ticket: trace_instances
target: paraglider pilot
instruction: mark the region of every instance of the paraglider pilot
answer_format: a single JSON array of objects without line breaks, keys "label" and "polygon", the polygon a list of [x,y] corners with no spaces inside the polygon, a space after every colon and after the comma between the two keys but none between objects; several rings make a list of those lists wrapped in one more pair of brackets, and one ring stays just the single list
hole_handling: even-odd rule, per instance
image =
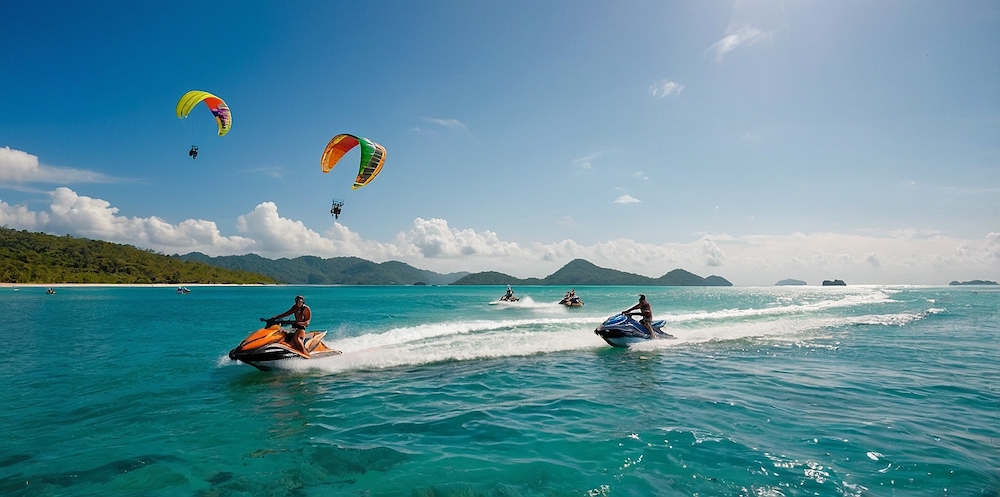
[{"label": "paraglider pilot", "polygon": [[192,158],[192,159],[196,159],[198,154],[198,146],[192,146],[192,147],[189,152],[189,156],[193,157]]},{"label": "paraglider pilot", "polygon": [[339,215],[341,212],[342,203],[335,201],[334,200],[331,211],[331,214],[335,216],[335,219],[339,219]]}]

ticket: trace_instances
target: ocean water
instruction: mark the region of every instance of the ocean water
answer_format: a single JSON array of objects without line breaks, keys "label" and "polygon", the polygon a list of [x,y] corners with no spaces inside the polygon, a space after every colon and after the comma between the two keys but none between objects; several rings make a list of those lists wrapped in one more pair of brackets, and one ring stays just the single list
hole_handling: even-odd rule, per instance
[{"label": "ocean water", "polygon": [[[572,309],[554,304],[568,288],[522,286],[518,305],[487,305],[504,293],[502,287],[195,287],[185,296],[163,287],[57,287],[57,295],[46,295],[43,288],[0,288],[7,348],[0,356],[0,496],[142,495],[147,496],[717,496],[1000,495],[1000,290],[995,287],[854,287],[694,288],[575,287],[587,305]],[[226,352],[260,324],[256,318],[284,312],[301,293],[315,313],[311,329],[329,329],[327,342],[344,356],[285,365],[286,370],[265,372],[229,360]],[[610,348],[592,332],[603,319],[634,304],[641,291],[678,340],[663,340],[628,349]]]}]

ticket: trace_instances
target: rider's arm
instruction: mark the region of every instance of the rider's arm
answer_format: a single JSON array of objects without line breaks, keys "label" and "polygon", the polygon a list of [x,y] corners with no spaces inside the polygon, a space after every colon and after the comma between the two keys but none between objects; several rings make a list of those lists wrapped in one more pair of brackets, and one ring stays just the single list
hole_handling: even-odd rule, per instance
[{"label": "rider's arm", "polygon": [[295,309],[295,308],[294,304],[289,310],[284,312],[284,313],[274,316],[270,319],[275,320],[276,320],[290,315],[294,313]]}]

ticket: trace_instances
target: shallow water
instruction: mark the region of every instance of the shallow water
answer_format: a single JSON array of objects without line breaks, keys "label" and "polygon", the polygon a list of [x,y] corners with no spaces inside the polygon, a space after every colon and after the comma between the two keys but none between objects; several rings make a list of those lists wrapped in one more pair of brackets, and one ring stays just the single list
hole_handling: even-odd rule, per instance
[{"label": "shallow water", "polygon": [[[587,306],[571,309],[554,304],[568,288],[522,287],[518,304],[487,305],[504,293],[501,287],[269,287],[193,287],[190,294],[177,296],[172,288],[66,287],[46,296],[43,288],[0,289],[0,300],[7,311],[9,353],[0,357],[0,424],[5,438],[0,456],[0,495],[398,495],[402,496],[667,495],[1000,495],[1000,291],[987,287],[575,288]],[[266,373],[228,360],[225,354],[266,317],[285,310],[300,292],[315,312],[311,329],[328,329],[327,342],[345,355],[286,366],[286,370]],[[641,290],[677,340],[664,340],[629,349],[612,349],[591,332],[604,318],[634,304]]]}]

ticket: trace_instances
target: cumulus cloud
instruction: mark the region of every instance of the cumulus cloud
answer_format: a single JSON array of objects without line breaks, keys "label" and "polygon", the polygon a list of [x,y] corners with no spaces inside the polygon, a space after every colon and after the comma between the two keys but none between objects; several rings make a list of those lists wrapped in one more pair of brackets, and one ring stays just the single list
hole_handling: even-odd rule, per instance
[{"label": "cumulus cloud", "polygon": [[635,198],[628,194],[625,194],[618,198],[613,201],[612,203],[621,204],[641,203],[641,200]]},{"label": "cumulus cloud", "polygon": [[69,188],[60,187],[50,193],[51,203],[48,212],[32,212],[23,206],[12,206],[0,201],[0,218],[5,226],[16,228],[60,234],[69,234],[87,238],[127,244],[168,253],[185,253],[198,251],[213,255],[244,253],[253,249],[255,242],[248,238],[222,236],[214,222],[202,220],[189,220],[173,225],[157,217],[144,218],[120,216],[117,208],[106,201],[79,195]]},{"label": "cumulus cloud", "polygon": [[505,257],[517,254],[520,250],[516,243],[502,242],[495,233],[488,231],[478,233],[471,229],[460,230],[449,227],[447,221],[440,219],[425,220],[417,217],[410,231],[397,235],[396,240],[398,246],[403,247],[405,252],[418,254],[425,258],[433,258],[450,259],[470,257]]},{"label": "cumulus cloud", "polygon": [[519,277],[544,277],[574,258],[584,258],[600,266],[656,277],[679,267],[703,276],[718,274],[738,285],[771,285],[784,278],[802,279],[815,286],[825,279],[842,279],[851,284],[945,284],[952,280],[1000,279],[1000,233],[989,233],[981,239],[959,239],[935,232],[899,230],[888,233],[841,234],[829,233],[730,236],[723,234],[706,234],[692,241],[655,244],[620,238],[584,246],[572,240],[520,244],[505,240],[495,232],[453,227],[444,219],[415,218],[411,227],[397,233],[390,242],[368,240],[338,222],[321,234],[300,221],[281,216],[275,202],[263,202],[234,221],[238,235],[223,235],[214,221],[190,219],[174,224],[157,217],[140,218],[124,216],[108,201],[80,195],[63,186],[50,193],[51,204],[46,211],[35,212],[25,207],[0,201],[0,223],[8,227],[124,243],[165,253],[201,252],[215,256],[253,253],[270,258],[310,255],[326,258],[352,255],[375,261],[398,260],[420,268],[441,272],[497,270]]},{"label": "cumulus cloud", "polygon": [[679,95],[685,87],[668,79],[664,79],[650,86],[649,91],[654,97],[660,99],[672,95]]},{"label": "cumulus cloud", "polygon": [[701,249],[705,259],[704,265],[711,267],[718,267],[724,264],[726,257],[725,253],[710,239],[704,238],[702,241],[702,245]]},{"label": "cumulus cloud", "polygon": [[739,26],[731,25],[727,30],[726,36],[711,46],[708,50],[714,52],[717,61],[721,61],[725,54],[741,46],[749,46],[769,38],[769,34],[748,25]]},{"label": "cumulus cloud", "polygon": [[64,184],[83,183],[107,183],[115,181],[113,178],[96,172],[70,168],[63,168],[44,165],[40,163],[37,156],[5,146],[0,149],[0,183],[60,183]]},{"label": "cumulus cloud", "polygon": [[24,206],[12,206],[0,200],[0,226],[11,227],[21,229],[34,231],[39,229],[48,222],[48,214],[43,212],[37,213],[29,210]]}]

